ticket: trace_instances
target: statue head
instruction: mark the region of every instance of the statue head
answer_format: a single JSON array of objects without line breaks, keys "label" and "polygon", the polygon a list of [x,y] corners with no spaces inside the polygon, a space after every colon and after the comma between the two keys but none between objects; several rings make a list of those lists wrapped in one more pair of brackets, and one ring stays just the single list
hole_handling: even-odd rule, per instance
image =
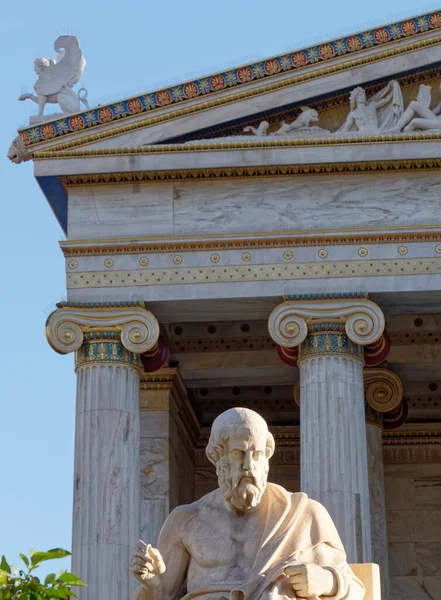
[{"label": "statue head", "polygon": [[33,157],[29,153],[23,141],[19,135],[12,142],[7,154],[8,159],[12,162],[16,164],[30,160]]},{"label": "statue head", "polygon": [[237,510],[244,512],[258,505],[266,488],[269,465],[269,460],[273,454],[275,445],[273,436],[269,431],[266,421],[254,411],[244,408],[234,408],[224,412],[214,420],[209,441],[206,450],[207,457],[215,465],[220,489],[226,501]]},{"label": "statue head", "polygon": [[54,61],[43,57],[39,58],[36,58],[34,62],[34,71],[37,75],[41,73],[44,69],[52,65],[50,64],[55,64]]},{"label": "statue head", "polygon": [[357,104],[366,104],[367,100],[366,95],[366,93],[364,89],[360,87],[356,87],[351,91],[350,96],[350,106],[351,110],[355,109]]},{"label": "statue head", "polygon": [[309,127],[311,122],[318,122],[319,120],[319,116],[318,111],[314,109],[307,106],[301,106],[301,120],[304,125],[308,127]]}]

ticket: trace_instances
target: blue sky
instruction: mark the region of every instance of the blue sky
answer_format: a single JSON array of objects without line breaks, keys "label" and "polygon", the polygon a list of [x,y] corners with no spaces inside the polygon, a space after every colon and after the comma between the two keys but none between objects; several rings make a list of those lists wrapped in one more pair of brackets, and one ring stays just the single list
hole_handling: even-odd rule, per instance
[{"label": "blue sky", "polygon": [[[0,24],[0,52],[2,73],[0,145],[1,266],[3,274],[0,302],[2,341],[0,348],[1,378],[0,452],[2,471],[0,490],[0,551],[16,565],[19,552],[27,553],[31,546],[41,550],[59,546],[70,549],[71,536],[75,381],[72,356],[59,356],[50,349],[45,339],[44,323],[55,304],[65,296],[64,260],[58,244],[63,234],[32,175],[33,164],[12,165],[5,157],[18,126],[25,125],[36,107],[32,102],[17,102],[19,94],[32,90],[34,82],[33,61],[36,56],[54,57],[53,42],[60,34],[76,34],[79,38],[88,64],[81,85],[88,89],[91,106],[259,58],[272,55],[369,26],[397,19],[407,14],[417,14],[438,6],[407,0],[371,0],[365,3],[343,0],[334,3],[321,0],[304,4],[291,0],[200,0],[156,2],[127,0],[120,2],[91,0],[55,1],[16,0],[2,4]],[[59,562],[56,568],[69,565]]]}]

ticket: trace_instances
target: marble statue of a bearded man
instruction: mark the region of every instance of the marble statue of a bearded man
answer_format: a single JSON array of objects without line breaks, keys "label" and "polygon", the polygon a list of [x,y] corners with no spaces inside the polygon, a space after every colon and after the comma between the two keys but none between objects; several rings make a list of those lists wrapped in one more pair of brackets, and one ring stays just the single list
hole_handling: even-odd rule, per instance
[{"label": "marble statue of a bearded man", "polygon": [[172,511],[161,530],[157,549],[140,542],[132,561],[132,571],[141,585],[132,596],[132,600],[270,600],[285,600],[297,598],[331,598],[335,600],[363,600],[364,588],[349,567],[343,547],[332,520],[324,507],[302,493],[290,493],[278,485],[267,483],[269,460],[274,451],[274,440],[264,420],[256,412],[243,408],[235,408],[225,412],[215,419],[206,452],[209,459],[216,467],[220,488],[189,505],[181,506]]}]

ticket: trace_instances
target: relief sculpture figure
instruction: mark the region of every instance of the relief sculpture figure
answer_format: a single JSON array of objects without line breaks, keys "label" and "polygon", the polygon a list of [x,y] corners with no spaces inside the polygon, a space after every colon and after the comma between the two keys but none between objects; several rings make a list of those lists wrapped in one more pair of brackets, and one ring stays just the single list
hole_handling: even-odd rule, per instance
[{"label": "relief sculpture figure", "polygon": [[441,129],[441,100],[434,109],[430,109],[431,99],[431,87],[423,84],[420,86],[418,94],[415,100],[411,101],[409,105],[401,117],[396,127],[397,131],[434,130]]},{"label": "relief sculpture figure", "polygon": [[77,94],[72,89],[82,76],[86,63],[81,50],[78,39],[74,36],[59,36],[54,44],[54,50],[59,53],[57,59],[37,58],[34,62],[34,71],[39,76],[34,86],[36,95],[28,93],[22,94],[19,98],[20,102],[29,99],[38,104],[38,116],[43,115],[46,104],[50,103],[54,104],[58,103],[63,113],[72,113],[81,111],[81,103],[88,109],[87,94],[86,88],[81,88]]},{"label": "relief sculpture figure", "polygon": [[340,127],[339,132],[348,132],[355,131],[368,134],[396,129],[398,121],[403,113],[403,99],[400,84],[396,81],[390,81],[383,89],[368,100],[364,89],[360,87],[355,88],[350,95],[350,112],[343,125]]},{"label": "relief sculpture figure", "polygon": [[159,536],[157,548],[140,542],[132,560],[131,568],[140,585],[132,596],[132,600],[274,600],[304,598],[343,600],[362,600],[365,592],[363,584],[358,580],[347,563],[344,549],[332,520],[324,507],[303,493],[291,493],[278,485],[267,483],[269,460],[274,452],[274,440],[263,418],[253,411],[243,408],[233,408],[215,418],[206,451],[207,457],[216,466],[219,488],[191,504],[175,508],[167,518]]}]

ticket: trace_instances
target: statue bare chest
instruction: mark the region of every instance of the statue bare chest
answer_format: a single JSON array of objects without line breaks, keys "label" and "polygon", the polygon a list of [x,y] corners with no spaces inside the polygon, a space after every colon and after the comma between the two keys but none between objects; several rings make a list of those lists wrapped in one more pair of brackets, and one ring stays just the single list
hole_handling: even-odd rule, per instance
[{"label": "statue bare chest", "polygon": [[246,514],[238,516],[225,510],[208,510],[202,512],[199,518],[193,522],[186,532],[184,542],[191,556],[191,562],[195,561],[200,567],[207,569],[233,566],[248,570],[254,562],[261,538],[263,527],[258,514]]}]

